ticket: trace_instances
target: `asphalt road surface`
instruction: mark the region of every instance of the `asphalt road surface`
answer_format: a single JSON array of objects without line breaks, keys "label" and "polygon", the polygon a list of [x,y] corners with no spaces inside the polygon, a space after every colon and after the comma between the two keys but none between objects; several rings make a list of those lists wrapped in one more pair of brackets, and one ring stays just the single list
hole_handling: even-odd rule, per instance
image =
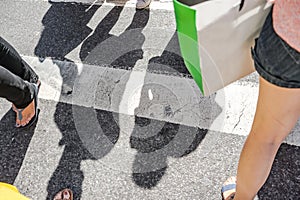
[{"label": "asphalt road surface", "polygon": [[[222,184],[228,176],[235,175],[240,152],[251,125],[255,109],[258,89],[257,74],[254,73],[208,97],[203,97],[184,65],[178,45],[172,2],[152,2],[150,9],[138,11],[134,9],[134,2],[107,2],[103,4],[89,0],[76,2],[55,0],[51,2],[38,0],[1,0],[0,5],[0,24],[1,36],[8,40],[37,72],[42,82],[39,104],[40,112],[38,122],[32,127],[22,130],[13,128],[15,117],[10,104],[2,99],[0,110],[0,181],[14,184],[25,195],[33,199],[52,199],[54,194],[61,189],[67,187],[74,191],[76,199],[131,199],[193,199],[210,200],[221,199],[220,192]],[[267,182],[259,192],[257,198],[263,200],[300,199],[300,127],[299,122],[279,151]]]}]

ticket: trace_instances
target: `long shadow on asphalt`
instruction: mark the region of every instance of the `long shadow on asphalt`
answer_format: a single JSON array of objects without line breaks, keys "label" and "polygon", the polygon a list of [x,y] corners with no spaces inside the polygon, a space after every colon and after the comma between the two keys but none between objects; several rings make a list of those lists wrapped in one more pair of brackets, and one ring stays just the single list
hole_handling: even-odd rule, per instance
[{"label": "long shadow on asphalt", "polygon": [[[118,139],[119,133],[118,127],[112,117],[112,113],[105,111],[91,111],[97,113],[98,122],[90,121],[84,121],[85,127],[87,131],[85,136],[91,138],[94,136],[98,137],[105,136],[109,141],[105,147],[105,145],[93,146],[89,146],[83,138],[78,134],[76,124],[73,119],[74,109],[80,109],[81,114],[86,114],[90,112],[92,108],[80,107],[74,108],[74,105],[62,103],[58,103],[56,107],[56,111],[54,116],[56,124],[58,125],[62,134],[62,138],[59,143],[59,146],[64,146],[64,150],[59,163],[48,184],[48,195],[47,199],[53,199],[53,195],[62,188],[69,188],[73,190],[74,194],[74,199],[80,199],[82,191],[82,183],[84,179],[84,175],[80,167],[83,160],[97,160],[90,152],[88,148],[92,148],[99,153],[97,154],[105,155],[109,152]],[[88,129],[90,123],[98,123],[103,131],[104,132],[94,132]]]},{"label": "long shadow on asphalt", "polygon": [[183,58],[182,58],[179,46],[178,37],[177,32],[175,32],[161,55],[156,57],[151,58],[148,64],[148,66],[147,71],[151,73],[155,73],[159,74],[177,76],[183,77],[192,78],[192,77],[188,70],[185,66]]},{"label": "long shadow on asphalt", "polygon": [[36,123],[31,126],[27,128],[19,129],[14,127],[15,119],[16,116],[14,111],[11,108],[3,117],[0,122],[0,147],[1,151],[0,156],[0,181],[8,183],[13,184],[18,174],[21,167],[28,148],[30,142],[33,136],[36,124]]},{"label": "long shadow on asphalt", "polygon": [[[62,64],[55,61],[58,60],[67,60],[65,56],[82,43],[82,42],[92,31],[87,25],[100,6],[95,5],[91,7],[87,5],[75,3],[57,3],[49,2],[51,6],[43,18],[42,22],[44,27],[41,37],[35,49],[35,55],[39,57],[41,62],[47,57],[53,58],[53,62],[57,65],[61,73],[63,80],[60,100],[64,96],[66,97],[72,94],[74,81],[78,72],[77,66],[75,64]],[[69,187],[74,190],[76,199],[80,199],[82,190],[83,173],[80,169],[80,164],[81,160],[89,158],[94,159],[82,146],[78,137],[72,128],[72,115],[71,108],[66,106],[64,107],[57,103],[57,106],[54,118],[63,136],[59,145],[65,145],[65,150],[60,161],[59,165],[49,181],[48,188],[47,187],[48,194],[47,198],[52,200],[55,194],[56,193],[63,188]],[[66,123],[62,123],[60,117],[65,117],[59,113],[69,113],[70,115],[62,119]],[[68,60],[71,63],[72,61]]]},{"label": "long shadow on asphalt", "polygon": [[[167,162],[168,157],[180,158],[187,155],[196,149],[204,138],[208,130],[195,127],[183,126],[183,125],[149,119],[140,117],[136,117],[136,121],[135,128],[133,132],[133,136],[130,137],[130,146],[138,151],[135,157],[135,160],[133,164],[133,168],[132,179],[137,185],[143,188],[150,189],[158,184],[169,166]],[[151,123],[157,125],[161,128],[156,134],[151,134],[152,130],[149,125]],[[146,138],[139,137],[140,131],[147,132],[150,136]]]},{"label": "long shadow on asphalt", "polygon": [[41,58],[49,57],[55,59],[64,60],[66,55],[74,49],[83,42],[83,40],[93,31],[87,25],[95,13],[100,7],[99,5],[95,5],[91,7],[87,5],[76,3],[60,3],[48,2],[52,5],[42,19],[42,23],[44,27],[39,41],[34,51],[35,55]]},{"label": "long shadow on asphalt", "polygon": [[[157,185],[170,165],[167,161],[168,157],[179,158],[186,156],[195,150],[201,143],[208,131],[207,129],[201,129],[197,127],[193,127],[145,118],[135,116],[135,125],[130,138],[130,143],[131,147],[137,150],[133,167],[132,180],[139,186],[143,188],[150,189]],[[170,77],[186,76],[191,77],[185,66],[179,50],[177,35],[175,32],[161,56],[151,58],[148,63],[147,72],[142,90],[139,107],[134,110],[136,115],[146,110],[150,113],[153,107],[160,107],[159,113],[163,113],[164,118],[173,117],[182,111],[184,105],[180,105],[179,95],[174,91],[168,83],[155,82],[152,78],[151,74],[167,75]],[[211,109],[215,109],[214,116],[210,116],[209,121],[212,123],[221,112],[221,109],[211,97],[211,102],[206,101],[207,105],[211,105]],[[195,92],[188,82],[183,82],[185,89],[191,93]],[[210,99],[203,97],[203,101]],[[211,124],[207,124],[204,127],[210,126]],[[148,96],[151,91],[151,97]],[[198,97],[196,93],[194,97]],[[199,113],[202,111],[198,109]],[[187,116],[180,116],[183,118]]]},{"label": "long shadow on asphalt", "polygon": [[[60,99],[67,98],[73,93],[74,82],[78,73],[78,67],[68,59],[69,64],[56,62],[55,60],[67,60],[65,56],[83,42],[80,52],[80,57],[83,63],[93,64],[97,65],[98,55],[103,53],[101,48],[98,52],[96,48],[107,39],[114,36],[108,33],[116,23],[124,7],[114,7],[98,25],[91,36],[88,35],[93,31],[87,25],[87,24],[100,6],[92,6],[74,3],[51,3],[51,7],[44,17],[42,22],[44,27],[40,40],[35,49],[35,55],[41,58],[41,63],[45,57],[51,57],[60,70],[63,81],[61,95]],[[76,129],[80,129],[82,123],[81,119],[76,121],[79,125],[74,123],[73,112],[92,113],[90,108],[79,107],[58,103],[54,117],[57,124],[63,136],[59,144],[65,146],[64,151],[59,164],[49,181],[47,190],[48,194],[47,199],[53,199],[54,194],[63,188],[71,188],[74,192],[74,199],[80,199],[82,192],[82,184],[84,177],[83,173],[80,168],[81,161],[88,159],[99,159],[106,155],[111,149],[118,139],[119,133],[118,127],[114,125],[114,120],[112,120],[112,113],[103,111],[97,111],[98,124],[103,131],[104,136],[94,131],[79,135]],[[135,64],[137,60],[142,58],[143,54],[141,48],[145,39],[141,31],[147,23],[149,18],[149,10],[145,11],[137,11],[132,22],[128,29],[140,28],[136,42],[136,51],[130,52],[122,57],[127,60],[128,69],[132,68]],[[92,146],[85,143],[92,142],[84,136],[97,136],[97,134],[103,136],[103,141],[93,141],[102,144],[106,142],[108,146]],[[118,65],[120,59],[115,59],[110,62],[101,63],[98,65]],[[118,37],[113,37],[122,42],[126,45],[126,38]],[[84,127],[91,123],[95,122],[86,121]],[[93,151],[97,151],[97,155],[95,156]],[[89,84],[98,84],[93,82]]]}]

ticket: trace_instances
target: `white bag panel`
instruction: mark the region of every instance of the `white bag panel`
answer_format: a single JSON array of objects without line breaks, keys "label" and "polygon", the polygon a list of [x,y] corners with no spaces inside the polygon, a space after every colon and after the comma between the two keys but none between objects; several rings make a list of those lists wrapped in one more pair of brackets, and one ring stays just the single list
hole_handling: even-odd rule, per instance
[{"label": "white bag panel", "polygon": [[250,50],[254,43],[254,39],[258,34],[270,9],[270,4],[266,4],[266,0],[246,0],[244,5],[241,11],[239,11],[240,4],[240,0],[212,0],[193,6],[197,13],[197,25],[199,49],[200,62],[205,94],[208,94],[219,89],[240,78],[254,71],[253,62]]},{"label": "white bag panel", "polygon": [[196,10],[196,16],[197,22],[196,27],[197,25],[197,30],[200,30],[213,23],[215,23],[215,21],[218,21],[221,17],[226,15],[229,13],[231,14],[236,12],[230,12],[230,10],[234,10],[238,11],[238,10],[241,0],[210,0],[212,1],[207,1],[190,7]]}]

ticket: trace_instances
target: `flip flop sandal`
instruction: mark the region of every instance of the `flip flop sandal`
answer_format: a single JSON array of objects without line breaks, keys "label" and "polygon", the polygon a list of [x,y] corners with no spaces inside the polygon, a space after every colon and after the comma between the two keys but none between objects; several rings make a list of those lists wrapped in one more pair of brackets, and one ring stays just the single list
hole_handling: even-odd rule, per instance
[{"label": "flip flop sandal", "polygon": [[[41,86],[41,81],[39,80],[35,84],[37,84],[38,87],[38,91],[40,89],[40,86]],[[13,111],[17,112],[17,109],[16,106],[12,103],[12,109],[13,109]],[[33,83],[34,84],[34,83]]]},{"label": "flip flop sandal", "polygon": [[73,200],[73,194],[72,190],[68,189],[64,189],[62,190],[56,194],[53,200]]},{"label": "flip flop sandal", "polygon": [[[15,127],[19,128],[23,128],[32,126],[36,121],[38,117],[38,95],[40,83],[39,85],[35,84],[33,84],[34,88],[34,98],[33,100],[35,104],[35,114],[31,119],[27,125],[23,126],[16,124]],[[13,110],[16,112],[17,112],[18,119],[21,120],[22,120],[23,117],[22,112],[23,112],[25,108],[23,109],[17,109],[17,108]]]},{"label": "flip flop sandal", "polygon": [[236,189],[236,184],[234,183],[229,183],[231,184],[224,185],[221,190],[222,200],[229,200],[234,199],[234,194],[232,194],[228,197],[226,198],[228,199],[225,199],[223,194],[225,193],[223,192],[229,191],[235,189]]}]

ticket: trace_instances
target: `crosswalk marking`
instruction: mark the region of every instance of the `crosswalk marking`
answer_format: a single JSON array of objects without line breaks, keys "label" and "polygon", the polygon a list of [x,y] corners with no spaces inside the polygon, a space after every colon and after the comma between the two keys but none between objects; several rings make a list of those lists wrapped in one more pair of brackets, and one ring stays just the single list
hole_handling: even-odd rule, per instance
[{"label": "crosswalk marking", "polygon": [[[61,88],[68,86],[62,85],[62,80],[60,72],[57,65],[70,65],[69,68],[75,67],[73,63],[58,61],[54,65],[52,60],[47,59],[41,64],[36,57],[23,57],[31,64],[35,66],[35,70],[40,74],[43,85],[40,95],[40,98],[62,102],[120,113],[128,115],[134,115],[191,126],[205,128],[211,130],[240,135],[247,135],[250,130],[255,110],[258,91],[258,87],[257,83],[247,83],[238,81],[217,92],[216,96],[208,97],[203,97],[200,92],[197,86],[192,79],[159,74],[147,73],[147,78],[144,83],[128,85],[130,88],[125,99],[122,95],[124,89],[124,85],[128,84],[128,78],[131,76],[134,80],[142,78],[143,72],[134,72],[126,70],[106,67],[95,66],[77,63],[76,65],[84,69],[84,73],[77,77],[78,84],[83,81],[86,85],[75,84],[74,93],[71,95],[61,95]],[[147,103],[149,100],[148,90],[140,97],[139,92],[145,86],[149,85],[149,89],[152,87],[160,98],[156,100],[157,105],[147,107],[133,113],[134,109],[129,109],[120,102],[125,101],[130,104],[132,100],[141,101],[142,105],[136,104],[143,107],[143,101]],[[172,106],[173,112],[172,116],[164,114],[164,108],[168,105],[164,103],[164,98],[166,92],[170,92],[175,98],[170,97],[168,104]],[[291,144],[300,145],[299,138],[296,133],[299,126],[298,124],[293,134],[288,137],[287,142]],[[96,83],[101,83],[100,87]],[[88,92],[85,88],[89,88]],[[48,71],[52,72],[50,75]],[[98,92],[105,91],[105,93]]]}]

